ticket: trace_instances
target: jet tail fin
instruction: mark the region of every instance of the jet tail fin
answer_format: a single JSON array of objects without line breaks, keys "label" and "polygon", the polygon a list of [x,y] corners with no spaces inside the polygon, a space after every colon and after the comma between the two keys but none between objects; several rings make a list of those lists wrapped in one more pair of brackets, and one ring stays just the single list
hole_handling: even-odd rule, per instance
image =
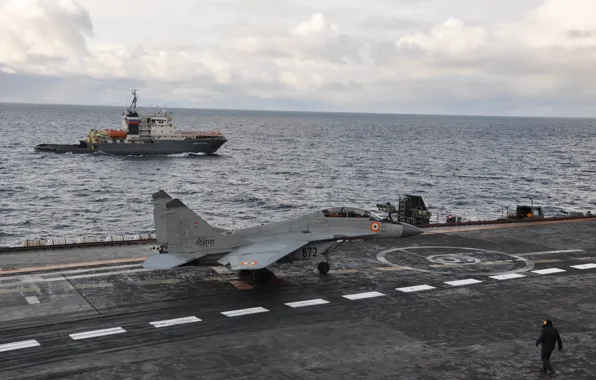
[{"label": "jet tail fin", "polygon": [[[154,206],[153,213],[155,232],[156,230],[156,239],[158,244],[167,249],[168,238],[167,233],[167,225],[166,227],[167,219],[166,213],[167,211],[166,204],[173,199],[172,197],[163,190],[160,190],[152,195],[152,202]],[[211,227],[219,233],[223,232],[227,232],[227,230],[221,228]]]},{"label": "jet tail fin", "polygon": [[164,190],[160,190],[152,195],[152,202],[154,206],[153,213],[154,221],[154,225],[156,233],[156,239],[158,244],[163,246],[167,243],[166,218],[164,214],[166,211],[166,204],[172,199]]},{"label": "jet tail fin", "polygon": [[170,253],[197,253],[197,257],[207,254],[227,252],[241,244],[245,244],[245,239],[231,235],[226,236],[222,235],[225,230],[211,226],[203,219],[178,199],[169,200],[165,205],[165,234],[167,237],[167,251]]}]

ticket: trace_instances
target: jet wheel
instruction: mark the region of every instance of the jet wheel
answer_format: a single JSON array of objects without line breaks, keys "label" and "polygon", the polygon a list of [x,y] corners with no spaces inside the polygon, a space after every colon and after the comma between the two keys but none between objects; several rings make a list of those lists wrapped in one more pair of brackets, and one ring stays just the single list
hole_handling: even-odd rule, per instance
[{"label": "jet wheel", "polygon": [[320,262],[318,265],[318,269],[321,274],[326,274],[329,272],[330,268],[330,267],[329,263],[325,262]]},{"label": "jet wheel", "polygon": [[254,274],[255,280],[259,283],[266,283],[270,280],[273,275],[273,273],[269,270],[265,268],[266,269],[261,269],[256,271]]}]

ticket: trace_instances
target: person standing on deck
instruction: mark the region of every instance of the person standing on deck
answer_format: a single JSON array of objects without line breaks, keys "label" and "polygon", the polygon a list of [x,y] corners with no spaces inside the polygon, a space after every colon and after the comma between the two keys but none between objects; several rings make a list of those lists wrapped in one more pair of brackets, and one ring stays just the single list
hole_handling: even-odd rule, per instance
[{"label": "person standing on deck", "polygon": [[543,367],[540,371],[551,374],[556,373],[550,364],[550,356],[555,347],[555,343],[558,343],[559,352],[563,348],[562,341],[560,335],[558,331],[553,325],[551,320],[547,319],[544,323],[542,327],[540,335],[536,341],[536,346],[542,344],[541,352],[541,356]]}]

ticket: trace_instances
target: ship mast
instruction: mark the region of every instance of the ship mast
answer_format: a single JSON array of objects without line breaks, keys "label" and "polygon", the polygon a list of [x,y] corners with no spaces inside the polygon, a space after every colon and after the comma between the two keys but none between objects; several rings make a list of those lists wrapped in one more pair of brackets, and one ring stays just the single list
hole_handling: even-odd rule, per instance
[{"label": "ship mast", "polygon": [[129,105],[128,111],[131,112],[136,109],[137,101],[137,97],[136,93],[137,89],[132,89],[133,99],[130,106]]}]

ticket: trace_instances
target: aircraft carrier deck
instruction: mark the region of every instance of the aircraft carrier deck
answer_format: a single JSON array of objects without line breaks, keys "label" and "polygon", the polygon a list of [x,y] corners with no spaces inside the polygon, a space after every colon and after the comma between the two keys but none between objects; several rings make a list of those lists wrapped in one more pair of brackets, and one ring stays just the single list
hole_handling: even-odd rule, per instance
[{"label": "aircraft carrier deck", "polygon": [[596,219],[586,220],[428,229],[415,238],[375,243],[345,243],[332,255],[332,270],[326,277],[317,273],[315,261],[272,266],[280,281],[278,286],[245,283],[223,269],[187,267],[169,271],[144,271],[140,265],[145,256],[155,254],[145,245],[0,253],[0,379],[430,379],[540,379],[540,349],[534,346],[543,320],[550,317],[561,333],[565,349],[553,353],[551,361],[559,379],[596,379]]}]

